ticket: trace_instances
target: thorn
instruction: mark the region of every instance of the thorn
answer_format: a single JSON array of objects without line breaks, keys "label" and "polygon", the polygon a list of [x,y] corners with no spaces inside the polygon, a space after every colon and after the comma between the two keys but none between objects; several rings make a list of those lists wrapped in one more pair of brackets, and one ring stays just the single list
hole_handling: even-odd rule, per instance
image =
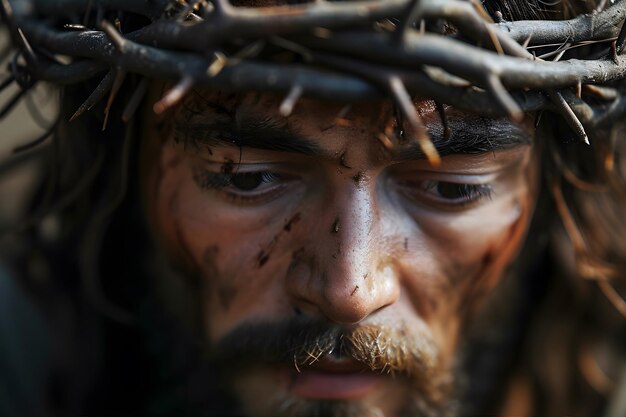
[{"label": "thorn", "polygon": [[140,82],[136,89],[133,93],[124,110],[122,116],[122,120],[126,123],[132,118],[140,104],[147,91],[149,86],[149,82],[147,78],[143,78]]},{"label": "thorn", "polygon": [[496,33],[492,27],[488,25],[485,25],[486,30],[493,45],[496,51],[499,55],[503,55],[505,54],[500,41]]},{"label": "thorn", "polygon": [[425,127],[422,122],[413,102],[402,81],[398,76],[391,76],[388,82],[390,90],[403,115],[409,123],[410,128],[415,135],[418,143],[431,165],[435,166],[439,166],[441,162],[441,158],[431,140]]},{"label": "thorn", "polygon": [[480,17],[482,17],[485,22],[490,24],[494,22],[491,17],[486,11],[483,7],[481,3],[480,3],[476,0],[470,0],[470,2],[474,9]]},{"label": "thorn", "polygon": [[533,34],[531,33],[525,40],[522,44],[522,47],[526,49],[529,45],[532,39]]},{"label": "thorn", "polygon": [[182,22],[186,20],[191,16],[192,16],[194,11],[196,8],[196,6],[200,4],[202,0],[191,0],[185,7],[178,16],[178,20]]},{"label": "thorn", "polygon": [[102,20],[100,24],[101,28],[106,34],[118,50],[122,53],[124,53],[126,48],[127,42],[124,38],[117,30],[114,25],[106,20]]},{"label": "thorn", "polygon": [[444,140],[448,140],[450,136],[450,130],[449,123],[445,109],[444,105],[442,103],[435,101],[437,111],[440,117],[444,132]]},{"label": "thorn", "polygon": [[616,100],[619,96],[619,92],[612,88],[607,87],[603,87],[591,84],[586,84],[584,87],[585,91],[604,101],[612,101]]},{"label": "thorn", "polygon": [[159,101],[154,104],[153,109],[156,114],[161,114],[171,107],[177,104],[187,93],[193,86],[195,80],[191,77],[188,76],[183,78],[180,82],[165,94]]},{"label": "thorn", "polygon": [[298,365],[296,354],[295,353],[293,357],[294,365],[294,366],[297,372],[299,373],[301,372]]},{"label": "thorn", "polygon": [[207,70],[207,75],[210,77],[214,77],[219,74],[226,65],[228,61],[227,57],[222,53],[217,50],[214,54],[214,60],[210,65]]},{"label": "thorn", "polygon": [[486,76],[485,80],[486,86],[489,91],[507,113],[512,120],[516,122],[520,122],[523,120],[524,114],[519,106],[503,85],[497,75],[491,73]]},{"label": "thorn", "polygon": [[108,121],[111,106],[124,81],[126,76],[126,71],[118,70],[115,77],[104,112],[105,116],[102,128],[102,131],[106,130],[106,128]]},{"label": "thorn", "polygon": [[584,142],[588,145],[590,144],[589,139],[582,124],[572,109],[563,97],[562,94],[557,91],[553,90],[548,90],[548,94],[551,99],[561,114],[563,116],[570,126]]},{"label": "thorn", "polygon": [[568,43],[564,45],[554,58],[553,61],[556,62],[560,61],[560,60],[567,50],[571,47],[571,43]]},{"label": "thorn", "polygon": [[575,88],[576,88],[575,92],[576,96],[578,99],[582,99],[582,82],[580,81],[578,81]]},{"label": "thorn", "polygon": [[115,71],[111,69],[96,88],[85,101],[76,111],[69,120],[71,122],[75,120],[79,117],[85,112],[89,110],[101,100],[105,95],[112,87],[115,80]]},{"label": "thorn", "polygon": [[279,108],[279,113],[284,117],[288,117],[292,112],[295,105],[301,96],[303,91],[302,87],[299,85],[294,85],[291,89],[286,98],[284,99]]},{"label": "thorn", "polygon": [[597,280],[599,286],[603,293],[615,308],[622,316],[626,317],[626,301],[620,296],[612,285],[605,279]]},{"label": "thorn", "polygon": [[22,43],[27,53],[27,58],[33,63],[37,62],[37,57],[32,47],[26,38],[21,28],[17,28],[18,33],[20,37]]},{"label": "thorn", "polygon": [[383,132],[382,132],[376,137],[387,150],[392,150],[394,147],[393,143],[389,137]]}]

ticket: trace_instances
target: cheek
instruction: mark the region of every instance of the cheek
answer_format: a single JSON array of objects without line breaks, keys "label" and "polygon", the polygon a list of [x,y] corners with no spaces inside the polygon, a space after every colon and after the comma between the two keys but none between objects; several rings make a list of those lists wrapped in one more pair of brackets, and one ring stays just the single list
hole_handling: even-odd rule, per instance
[{"label": "cheek", "polygon": [[[421,237],[410,241],[410,248],[413,255],[410,260],[410,268],[420,271],[411,275],[411,284],[416,290],[411,292],[422,300],[417,304],[427,307],[429,311],[420,311],[421,316],[454,316],[469,302],[473,302],[476,293],[482,291],[486,292],[496,285],[506,268],[512,261],[517,253],[528,225],[532,205],[531,190],[524,184],[504,196],[498,197],[464,213],[426,216],[420,219],[418,232]],[[430,300],[430,304],[423,302]]]},{"label": "cheek", "polygon": [[193,279],[202,293],[204,313],[210,338],[216,340],[234,324],[256,313],[268,316],[285,307],[280,302],[281,284],[292,258],[294,242],[302,242],[304,238],[301,221],[301,212],[296,210],[284,210],[288,217],[264,215],[248,218],[209,193],[201,190],[195,183],[184,159],[174,164],[171,151],[164,150],[162,161],[167,168],[157,175],[152,175],[152,218],[158,237],[171,260]]}]

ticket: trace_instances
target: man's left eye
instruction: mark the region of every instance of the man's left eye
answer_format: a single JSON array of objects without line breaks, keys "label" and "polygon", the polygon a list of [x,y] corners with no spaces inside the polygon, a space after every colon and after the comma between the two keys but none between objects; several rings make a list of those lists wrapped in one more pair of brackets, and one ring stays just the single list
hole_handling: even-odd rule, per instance
[{"label": "man's left eye", "polygon": [[463,201],[466,202],[485,197],[490,197],[492,192],[491,186],[487,184],[468,184],[440,181],[425,181],[425,190],[434,194],[438,197],[450,201],[459,202]]},{"label": "man's left eye", "polygon": [[401,183],[402,190],[411,198],[438,205],[443,205],[451,207],[461,207],[481,200],[485,198],[491,198],[493,191],[491,184],[474,184],[432,180],[423,180],[419,181],[405,181]]},{"label": "man's left eye", "polygon": [[263,184],[275,182],[280,179],[280,175],[267,171],[261,172],[252,172],[233,174],[230,177],[230,183],[233,188],[242,191],[253,191],[258,188]]}]

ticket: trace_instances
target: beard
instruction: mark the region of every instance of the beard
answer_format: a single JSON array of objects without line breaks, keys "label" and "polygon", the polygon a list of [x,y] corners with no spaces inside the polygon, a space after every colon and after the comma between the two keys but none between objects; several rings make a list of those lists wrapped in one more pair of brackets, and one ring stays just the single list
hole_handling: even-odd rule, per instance
[{"label": "beard", "polygon": [[[397,328],[375,325],[364,325],[348,327],[296,317],[282,322],[244,324],[233,330],[216,345],[210,359],[217,368],[221,380],[229,382],[260,366],[275,366],[290,367],[299,373],[307,370],[326,358],[334,360],[348,360],[361,364],[364,372],[386,375],[387,380],[411,394],[403,396],[403,403],[394,405],[394,416],[429,417],[447,417],[455,415],[453,379],[447,368],[439,363],[439,351],[427,333],[401,326]],[[278,417],[386,417],[385,412],[367,399],[343,400],[306,399],[279,391],[258,414],[256,409],[248,414]],[[233,390],[233,398],[239,398],[237,391]],[[250,409],[249,404],[244,404],[244,408]]]}]

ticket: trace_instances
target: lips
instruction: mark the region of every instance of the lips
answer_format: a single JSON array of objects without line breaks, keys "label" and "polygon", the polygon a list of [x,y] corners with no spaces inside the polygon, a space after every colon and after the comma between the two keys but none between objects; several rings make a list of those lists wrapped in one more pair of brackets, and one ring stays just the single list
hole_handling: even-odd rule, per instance
[{"label": "lips", "polygon": [[293,381],[290,391],[293,395],[308,399],[347,400],[362,398],[372,393],[386,379],[381,374],[373,372],[362,363],[352,359],[337,359],[328,355],[312,363],[300,368],[300,373],[294,370]]}]

